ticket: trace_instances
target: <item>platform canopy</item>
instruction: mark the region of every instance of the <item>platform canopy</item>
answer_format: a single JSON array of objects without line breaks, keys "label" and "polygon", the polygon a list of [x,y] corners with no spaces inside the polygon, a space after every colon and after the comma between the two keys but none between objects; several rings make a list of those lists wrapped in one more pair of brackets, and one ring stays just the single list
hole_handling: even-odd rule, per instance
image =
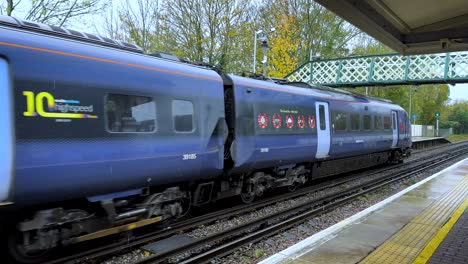
[{"label": "platform canopy", "polygon": [[468,51],[468,0],[314,0],[389,47],[402,54],[423,54],[453,51]]}]

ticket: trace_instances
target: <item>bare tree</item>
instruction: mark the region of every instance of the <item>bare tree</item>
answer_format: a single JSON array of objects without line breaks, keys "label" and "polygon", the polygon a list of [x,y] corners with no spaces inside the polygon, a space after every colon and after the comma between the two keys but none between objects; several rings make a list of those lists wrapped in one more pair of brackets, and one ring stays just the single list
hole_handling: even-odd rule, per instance
[{"label": "bare tree", "polygon": [[133,42],[141,47],[146,52],[154,51],[156,49],[160,49],[161,43],[160,39],[161,35],[160,24],[161,26],[161,2],[158,0],[139,0],[133,1],[127,0],[123,6],[119,9],[118,13],[121,24],[121,28],[124,32],[126,40]]},{"label": "bare tree", "polygon": [[15,3],[14,4],[13,0],[6,0],[7,4],[6,9],[3,5],[3,4],[0,6],[2,10],[0,14],[3,14],[3,10],[5,9],[6,15],[11,16],[11,14],[16,8],[20,3],[22,1],[20,0]]},{"label": "bare tree", "polygon": [[[106,18],[105,32],[108,36],[132,42],[142,47],[145,52],[161,51],[173,53],[181,57],[194,61],[207,63],[218,66],[228,72],[240,73],[251,69],[254,35],[257,30],[262,29],[266,30],[283,21],[292,21],[293,25],[279,28],[288,28],[287,38],[282,39],[283,43],[289,38],[297,48],[285,50],[290,56],[298,58],[296,63],[301,64],[314,56],[330,57],[347,55],[352,47],[355,37],[362,32],[318,4],[311,0],[264,0],[260,2],[251,0],[146,0],[127,0],[115,11],[111,11]],[[284,16],[294,18],[280,21],[276,18]],[[271,41],[270,45],[276,44]]]},{"label": "bare tree", "polygon": [[[84,15],[95,14],[101,11],[106,7],[107,1],[95,0],[30,0],[27,4],[27,9],[22,18],[33,21],[60,26],[63,26],[71,19],[80,17]],[[21,0],[7,0],[6,14],[10,16],[15,15],[12,11],[17,10],[18,5],[23,1]],[[22,15],[19,12],[18,15]]]},{"label": "bare tree", "polygon": [[247,52],[241,49],[248,37],[251,46],[250,34],[245,32],[245,27],[251,27],[250,22],[251,18],[249,15],[252,8],[251,0],[196,0],[192,1],[178,0],[165,2],[165,23],[168,33],[171,37],[172,45],[183,56],[195,61],[204,62],[224,68],[229,68],[232,66],[231,62],[235,60],[241,60],[241,57],[234,57],[232,54],[243,55]]},{"label": "bare tree", "polygon": [[101,25],[95,25],[94,27],[96,32],[103,32],[101,34],[113,39],[117,39],[126,40],[125,34],[122,28],[122,23],[119,17],[118,12],[119,12],[118,7],[115,7],[113,3],[112,4],[111,2],[106,11],[106,15],[104,17],[104,23]]}]

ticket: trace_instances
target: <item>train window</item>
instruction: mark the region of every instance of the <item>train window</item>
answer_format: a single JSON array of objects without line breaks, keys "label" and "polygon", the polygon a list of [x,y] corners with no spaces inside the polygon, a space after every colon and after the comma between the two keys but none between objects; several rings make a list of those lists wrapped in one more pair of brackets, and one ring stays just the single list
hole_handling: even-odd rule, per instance
[{"label": "train window", "polygon": [[391,128],[391,120],[390,116],[384,116],[383,123],[385,131],[386,130],[390,130]]},{"label": "train window", "polygon": [[107,128],[109,132],[118,133],[143,133],[154,132],[156,129],[156,106],[152,97],[117,94],[109,94],[106,98]]},{"label": "train window", "polygon": [[334,120],[334,127],[336,131],[345,131],[346,129],[346,113],[335,113]]},{"label": "train window", "polygon": [[319,110],[320,126],[320,130],[324,130],[326,129],[325,114],[325,109],[323,105],[319,105]]},{"label": "train window", "polygon": [[194,110],[193,103],[189,101],[179,100],[173,100],[172,103],[172,111],[174,123],[174,128],[176,132],[192,132],[194,129],[193,118]]},{"label": "train window", "polygon": [[363,129],[366,130],[370,130],[371,128],[371,116],[369,115],[364,115],[363,118]]},{"label": "train window", "polygon": [[374,116],[374,126],[375,130],[382,130],[383,128],[382,116]]},{"label": "train window", "polygon": [[351,114],[351,130],[356,131],[360,130],[360,121],[359,114]]}]

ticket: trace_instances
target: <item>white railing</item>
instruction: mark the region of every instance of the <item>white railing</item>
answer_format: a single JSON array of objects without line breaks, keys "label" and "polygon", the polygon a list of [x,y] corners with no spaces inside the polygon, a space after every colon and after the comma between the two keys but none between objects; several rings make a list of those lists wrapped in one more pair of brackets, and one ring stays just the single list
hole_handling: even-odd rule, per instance
[{"label": "white railing", "polygon": [[424,125],[411,125],[411,133],[412,137],[446,137],[452,134],[452,128],[446,129],[439,129],[438,134],[438,136],[434,126]]}]

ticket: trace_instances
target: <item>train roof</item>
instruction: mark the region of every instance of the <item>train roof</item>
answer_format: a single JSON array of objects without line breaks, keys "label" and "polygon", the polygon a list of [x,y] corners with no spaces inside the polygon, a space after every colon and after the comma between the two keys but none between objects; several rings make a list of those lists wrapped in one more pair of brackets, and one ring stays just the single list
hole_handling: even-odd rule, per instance
[{"label": "train roof", "polygon": [[[387,103],[394,104],[394,102],[388,99],[366,95],[364,95],[340,89],[329,87],[328,86],[314,85],[313,86],[306,83],[310,87],[306,87],[312,89],[317,89],[326,91],[330,91],[334,93],[349,95],[353,97],[366,99],[375,101],[379,101]],[[286,85],[298,86],[293,83],[290,83]]]},{"label": "train roof", "polygon": [[68,38],[101,45],[125,50],[139,53],[143,53],[142,48],[134,44],[128,43],[123,41],[117,40],[112,39],[94,34],[82,32],[74,30],[56,26],[24,20],[8,16],[1,15],[0,18],[0,25],[3,25],[11,27],[20,28],[25,30],[34,31],[40,33]]},{"label": "train roof", "polygon": [[4,26],[52,36],[73,40],[105,47],[108,47],[150,56],[155,57],[159,59],[183,64],[206,69],[216,70],[216,68],[206,64],[193,62],[182,59],[172,54],[158,51],[152,54],[146,54],[141,47],[135,44],[119,40],[109,38],[99,35],[70,29],[26,20],[15,18],[15,17],[0,15],[0,26]]},{"label": "train roof", "polygon": [[[51,26],[19,19],[7,16],[0,16],[0,29],[5,29],[13,33],[0,33],[0,35],[4,34],[3,41],[3,46],[18,47],[22,49],[26,49],[53,54],[62,55],[71,58],[78,58],[101,62],[126,66],[140,69],[144,69],[170,73],[202,79],[213,80],[222,82],[221,76],[211,68],[201,64],[195,64],[181,60],[175,60],[159,54],[145,54],[141,48],[136,45],[91,34],[59,27]],[[16,35],[16,31],[19,34],[32,34],[26,38],[24,36]],[[65,45],[59,41],[70,41]],[[97,47],[90,49],[89,46]],[[137,56],[141,58],[133,57]]]},{"label": "train roof", "polygon": [[395,105],[391,100],[363,95],[329,87],[316,85],[312,86],[306,83],[288,82],[282,82],[272,78],[263,80],[243,77],[233,75],[229,75],[234,81],[240,84],[256,88],[271,90],[296,94],[301,94],[309,96],[333,99],[336,100],[341,100],[361,102],[390,104]]}]

